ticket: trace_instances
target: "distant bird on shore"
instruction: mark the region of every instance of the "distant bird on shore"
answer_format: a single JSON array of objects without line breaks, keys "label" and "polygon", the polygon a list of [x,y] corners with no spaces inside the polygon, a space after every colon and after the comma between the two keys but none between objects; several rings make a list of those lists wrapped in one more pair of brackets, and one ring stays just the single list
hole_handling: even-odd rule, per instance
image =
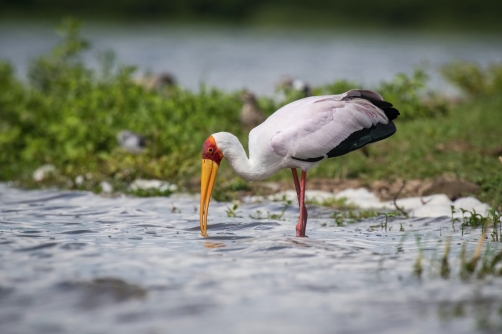
[{"label": "distant bird on shore", "polygon": [[[296,230],[297,237],[305,237],[308,213],[305,204],[305,192],[307,171],[325,159],[343,155],[372,143],[387,138],[395,133],[396,128],[392,120],[399,116],[399,111],[394,108],[377,93],[369,90],[351,90],[341,95],[315,96],[301,99],[282,107],[249,133],[249,159],[237,137],[230,133],[224,132],[214,133],[204,142],[202,150],[201,194],[200,199],[200,226],[202,235],[207,236],[207,222],[210,199],[216,176],[221,160],[226,157],[231,168],[237,175],[248,181],[262,180],[284,169],[291,169],[299,203],[300,215]],[[301,181],[298,180],[297,167],[302,170]]]},{"label": "distant bird on shore", "polygon": [[304,81],[300,79],[296,79],[289,76],[284,76],[279,82],[276,87],[276,90],[279,91],[283,90],[288,91],[297,91],[301,93],[302,97],[308,97],[312,95],[312,90],[309,84]]},{"label": "distant bird on shore", "polygon": [[142,136],[138,134],[128,130],[121,130],[117,135],[117,140],[120,146],[124,149],[130,153],[139,154],[145,149],[146,145],[146,139]]},{"label": "distant bird on shore", "polygon": [[142,86],[148,90],[154,90],[158,91],[163,89],[167,87],[176,86],[176,79],[174,75],[168,72],[162,72],[158,74],[151,74],[141,77],[135,78],[134,81],[136,84]]},{"label": "distant bird on shore", "polygon": [[246,128],[248,131],[262,123],[265,119],[263,112],[259,109],[255,95],[250,92],[242,92],[241,99],[244,103],[241,110],[240,117],[240,122],[242,126]]}]

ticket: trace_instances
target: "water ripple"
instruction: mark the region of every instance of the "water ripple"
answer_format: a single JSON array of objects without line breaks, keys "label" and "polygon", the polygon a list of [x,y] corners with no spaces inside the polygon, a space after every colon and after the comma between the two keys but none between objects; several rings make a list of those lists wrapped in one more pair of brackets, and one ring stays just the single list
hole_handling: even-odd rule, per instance
[{"label": "water ripple", "polygon": [[60,234],[79,234],[90,233],[94,233],[93,231],[89,230],[74,230],[70,231],[60,232]]},{"label": "water ripple", "polygon": [[[386,226],[384,216],[337,226],[328,208],[308,207],[311,214],[307,230],[308,238],[295,238],[298,209],[293,207],[285,211],[282,220],[241,218],[254,215],[256,211],[282,213],[282,203],[268,203],[239,206],[239,218],[229,218],[226,214],[228,203],[211,202],[207,239],[200,236],[198,213],[192,209],[199,202],[192,198],[103,198],[87,192],[23,191],[0,185],[0,333],[87,333],[91,322],[97,333],[155,333],[167,328],[179,333],[264,332],[269,333],[340,332],[406,332],[413,327],[418,332],[443,333],[470,333],[476,323],[475,318],[457,318],[445,323],[436,313],[437,309],[472,300],[474,283],[457,280],[430,279],[426,274],[421,281],[412,275],[412,269],[420,252],[441,256],[446,235],[451,238],[451,255],[458,256],[464,243],[471,253],[479,240],[479,230],[452,230],[451,218],[389,219]],[[502,281],[493,279],[489,284],[475,287],[494,300],[487,303],[495,311],[501,304]],[[171,212],[174,205],[181,213]],[[436,268],[424,268],[433,274]]]},{"label": "water ripple", "polygon": [[47,248],[51,248],[57,245],[57,243],[53,242],[49,243],[46,243],[31,247],[23,248],[18,249],[18,251],[31,251],[43,249]]}]

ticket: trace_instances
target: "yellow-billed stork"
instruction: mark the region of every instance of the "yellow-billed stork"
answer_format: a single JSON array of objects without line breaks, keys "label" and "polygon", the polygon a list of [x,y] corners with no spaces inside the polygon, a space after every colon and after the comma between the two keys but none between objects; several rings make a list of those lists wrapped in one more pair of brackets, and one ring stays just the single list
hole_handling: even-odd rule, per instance
[{"label": "yellow-billed stork", "polygon": [[[230,133],[224,132],[214,133],[204,142],[202,150],[202,163],[200,209],[200,228],[203,236],[207,236],[207,221],[210,198],[220,162],[225,157],[233,171],[239,176],[248,181],[262,180],[283,169],[291,168],[300,208],[299,222],[296,226],[296,236],[305,237],[308,214],[304,203],[306,178],[307,171],[324,159],[340,156],[374,142],[387,138],[397,132],[393,121],[399,115],[399,111],[392,107],[391,103],[384,101],[381,95],[371,90],[351,90],[343,94],[307,97],[288,104],[278,110],[249,133],[249,159],[237,137]],[[302,172],[301,181],[299,181],[296,168],[300,168]]]}]

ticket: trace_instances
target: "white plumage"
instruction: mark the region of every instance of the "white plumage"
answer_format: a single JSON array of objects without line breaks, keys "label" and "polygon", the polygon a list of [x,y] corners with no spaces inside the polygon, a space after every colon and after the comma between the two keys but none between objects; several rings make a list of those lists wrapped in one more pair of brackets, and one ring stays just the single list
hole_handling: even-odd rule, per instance
[{"label": "white plumage", "polygon": [[[307,171],[325,158],[341,155],[370,143],[387,138],[395,132],[395,126],[389,121],[400,114],[376,92],[365,90],[351,90],[343,94],[336,95],[307,97],[288,104],[278,110],[249,133],[249,159],[237,137],[230,133],[222,132],[213,134],[206,142],[203,149],[203,159],[213,161],[218,165],[222,157],[227,158],[228,163],[236,174],[246,180],[251,181],[264,179],[283,169],[292,168],[301,210],[299,223],[297,227],[297,235],[304,236],[307,216],[303,201]],[[296,168],[302,169],[302,181],[300,186],[296,172]],[[205,199],[204,209],[206,213],[209,202]],[[205,225],[201,210],[201,228]],[[207,197],[207,187],[201,187],[201,194],[203,188]],[[213,183],[215,174],[210,175]],[[213,158],[213,152],[220,152]]]},{"label": "white plumage", "polygon": [[319,162],[309,162],[293,159],[293,157],[303,159],[325,156],[328,152],[339,144],[351,134],[364,128],[369,128],[377,123],[386,124],[390,121],[383,111],[367,100],[358,97],[363,93],[378,101],[384,101],[380,95],[372,91],[352,90],[343,94],[337,95],[308,97],[291,103],[279,109],[261,124],[252,130],[249,135],[249,160],[237,138],[233,134],[222,132],[213,135],[219,148],[236,174],[249,181],[264,179],[285,168],[300,168],[307,171]]},{"label": "white plumage", "polygon": [[[269,145],[276,154],[283,157],[292,156],[305,159],[324,155],[339,144],[353,132],[370,127],[378,123],[387,124],[388,120],[383,111],[365,99],[357,99],[343,100],[348,93],[338,95],[308,97],[289,104],[278,110],[263,123],[251,131],[249,137],[250,143],[262,140],[269,141]],[[250,145],[250,148],[258,147],[262,149],[265,145]]]}]

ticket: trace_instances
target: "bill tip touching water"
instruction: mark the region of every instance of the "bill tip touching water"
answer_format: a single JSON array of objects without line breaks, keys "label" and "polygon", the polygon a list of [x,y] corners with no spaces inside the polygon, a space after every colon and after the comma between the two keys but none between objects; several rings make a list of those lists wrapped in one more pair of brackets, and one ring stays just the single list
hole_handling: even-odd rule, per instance
[{"label": "bill tip touching water", "polygon": [[[384,101],[380,94],[369,90],[351,90],[345,93],[337,95],[315,96],[304,98],[285,105],[252,130],[249,135],[249,158],[237,137],[230,133],[224,132],[214,133],[204,142],[202,150],[202,160],[200,210],[200,227],[202,236],[207,237],[207,222],[210,199],[221,160],[225,157],[235,174],[248,181],[262,180],[284,169],[291,169],[293,177],[300,210],[299,220],[296,226],[296,236],[305,238],[308,214],[305,204],[306,175],[309,169],[326,159],[343,155],[372,143],[388,138],[397,131],[393,121],[399,115],[399,111],[392,107],[391,103]],[[298,177],[297,168],[301,169],[301,181]]]}]

